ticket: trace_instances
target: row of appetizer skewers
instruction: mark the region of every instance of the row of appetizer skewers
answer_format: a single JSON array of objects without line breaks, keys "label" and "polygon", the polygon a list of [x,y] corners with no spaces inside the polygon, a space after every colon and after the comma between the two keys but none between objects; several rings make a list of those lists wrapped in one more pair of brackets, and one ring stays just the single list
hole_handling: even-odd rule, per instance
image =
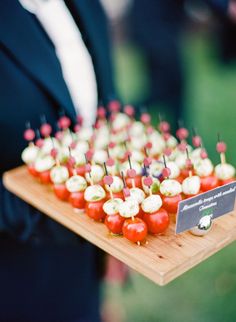
[{"label": "row of appetizer skewers", "polygon": [[193,149],[187,142],[188,130],[182,127],[176,133],[177,140],[170,132],[170,125],[166,122],[161,120],[158,130],[151,126],[150,114],[145,113],[141,115],[140,121],[136,121],[134,117],[134,109],[130,106],[126,106],[123,112],[119,112],[119,103],[114,103],[110,107],[111,114],[108,121],[104,108],[99,108],[97,122],[93,128],[84,128],[80,118],[72,132],[70,119],[63,115],[58,122],[59,130],[52,137],[52,127],[45,120],[41,126],[40,130],[35,132],[28,123],[24,136],[29,143],[27,148],[22,152],[22,159],[27,165],[30,173],[42,182],[47,184],[51,183],[57,197],[62,200],[68,200],[77,211],[85,210],[88,216],[95,220],[103,221],[110,231],[114,234],[122,234],[131,241],[139,243],[145,240],[148,232],[154,234],[162,233],[168,228],[170,214],[176,214],[179,202],[185,198],[191,197],[235,180],[235,170],[233,166],[227,163],[225,158],[226,144],[218,139],[217,148],[222,161],[215,168],[202,145],[201,137],[194,135],[192,139]]}]

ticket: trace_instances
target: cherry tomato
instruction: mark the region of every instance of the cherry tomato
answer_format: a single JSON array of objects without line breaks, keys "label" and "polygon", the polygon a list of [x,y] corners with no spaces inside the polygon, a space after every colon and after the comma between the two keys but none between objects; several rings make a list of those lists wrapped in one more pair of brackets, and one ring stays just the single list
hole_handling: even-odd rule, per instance
[{"label": "cherry tomato", "polygon": [[54,184],[53,189],[55,194],[58,198],[59,199],[64,201],[68,200],[68,199],[70,195],[69,191],[66,188],[65,184]]},{"label": "cherry tomato", "polygon": [[174,180],[176,180],[180,183],[182,184],[182,183],[185,178],[185,177],[181,175],[179,176]]},{"label": "cherry tomato", "polygon": [[74,192],[70,193],[69,200],[70,204],[75,208],[80,209],[85,209],[86,202],[84,198],[84,192],[82,191],[78,192]]},{"label": "cherry tomato", "polygon": [[68,170],[70,178],[72,175],[73,177],[74,172],[73,169],[74,168],[69,165],[66,165],[66,166]]},{"label": "cherry tomato", "polygon": [[102,180],[104,179],[100,180],[97,184],[104,188],[105,188],[104,180]]},{"label": "cherry tomato", "polygon": [[168,228],[170,221],[169,216],[166,210],[162,208],[161,207],[158,211],[151,213],[145,213],[143,219],[146,223],[148,228],[148,232],[152,233],[153,234],[158,234],[163,232]]},{"label": "cherry tomato", "polygon": [[181,196],[182,200],[187,199],[185,194],[181,193]]},{"label": "cherry tomato", "polygon": [[107,215],[105,219],[105,224],[109,230],[110,231],[114,234],[122,234],[122,230],[124,222],[125,222],[125,218],[121,217],[117,212],[117,214],[111,215]]},{"label": "cherry tomato", "polygon": [[40,171],[39,176],[41,183],[46,184],[52,183],[51,182],[50,173],[50,170],[46,170],[46,171],[41,172]]},{"label": "cherry tomato", "polygon": [[85,166],[81,166],[74,168],[69,165],[67,165],[68,171],[69,171],[69,175],[72,176],[74,173],[74,169],[76,172],[76,174],[81,176],[85,177],[85,175],[86,171]]},{"label": "cherry tomato", "polygon": [[37,177],[39,176],[39,172],[36,171],[33,164],[32,165],[28,165],[27,170],[28,168],[28,171],[32,176]]},{"label": "cherry tomato", "polygon": [[148,231],[147,226],[147,225],[142,219],[138,218],[133,218],[135,219],[126,219],[123,226],[122,230],[124,237],[125,237],[129,240],[136,243],[136,242],[140,242],[144,240],[145,240]]},{"label": "cherry tomato", "polygon": [[[124,200],[124,196],[123,191],[118,192],[114,193],[115,192],[112,193],[114,198],[119,198],[123,200]],[[108,192],[106,193],[107,199],[110,199],[110,193]]]},{"label": "cherry tomato", "polygon": [[[189,169],[184,168],[184,169],[181,170],[180,178],[181,177],[184,179],[188,177],[189,175]],[[192,169],[192,174],[194,174],[194,172]]]},{"label": "cherry tomato", "polygon": [[85,165],[81,166],[75,168],[76,170],[77,175],[83,176],[84,178],[86,171]]},{"label": "cherry tomato", "polygon": [[144,213],[144,212],[140,206],[138,214],[135,216],[138,218],[143,219]]},{"label": "cherry tomato", "polygon": [[217,177],[213,175],[211,175],[206,177],[202,177],[200,178],[201,184],[201,190],[204,192],[215,188],[219,186],[219,183]]},{"label": "cherry tomato", "polygon": [[229,178],[231,179],[224,180],[220,180],[219,182],[219,186],[221,186],[232,182],[236,181],[236,178]]},{"label": "cherry tomato", "polygon": [[200,190],[196,195],[184,195],[183,199],[187,199],[198,196],[199,195],[204,192]]},{"label": "cherry tomato", "polygon": [[113,197],[115,198],[119,198],[123,200],[124,200],[124,196],[123,191],[121,191],[119,192],[113,193]]},{"label": "cherry tomato", "polygon": [[88,202],[87,201],[85,210],[88,216],[93,219],[97,221],[100,221],[104,219],[106,215],[104,211],[103,210],[103,205],[105,201],[105,199],[102,199],[102,200],[94,202]]},{"label": "cherry tomato", "polygon": [[169,213],[177,213],[178,205],[178,204],[182,199],[181,193],[176,196],[170,197],[166,196],[162,196],[163,206],[164,209]]},{"label": "cherry tomato", "polygon": [[132,179],[132,178],[127,177],[126,179],[126,183],[128,187],[129,188],[133,188],[132,180],[133,182],[133,179],[135,183],[135,187],[143,189],[142,188],[142,177],[137,175],[137,176]]}]

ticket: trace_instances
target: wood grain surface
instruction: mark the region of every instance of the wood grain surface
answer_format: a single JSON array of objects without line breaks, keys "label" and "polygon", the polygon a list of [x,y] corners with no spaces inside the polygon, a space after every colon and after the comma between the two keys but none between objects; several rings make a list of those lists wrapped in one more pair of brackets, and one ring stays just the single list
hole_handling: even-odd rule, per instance
[{"label": "wood grain surface", "polygon": [[29,175],[25,165],[5,173],[3,179],[6,188],[45,214],[74,232],[120,260],[141,274],[160,285],[165,285],[171,281],[209,257],[236,239],[236,213],[235,211],[215,220],[212,230],[204,237],[196,237],[187,232],[183,233],[179,235],[175,235],[175,225],[173,221],[165,234],[158,236],[148,236],[148,244],[140,246],[133,244],[124,238],[110,235],[107,230],[104,224],[95,222],[89,218],[85,213],[79,214],[75,213],[69,203],[60,201],[55,197],[50,186],[42,185]]}]

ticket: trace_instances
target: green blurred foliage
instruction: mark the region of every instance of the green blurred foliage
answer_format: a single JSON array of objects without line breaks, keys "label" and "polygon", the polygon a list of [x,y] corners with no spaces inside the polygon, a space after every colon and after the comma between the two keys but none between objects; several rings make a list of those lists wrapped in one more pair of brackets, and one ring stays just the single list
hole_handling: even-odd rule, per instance
[{"label": "green blurred foliage", "polygon": [[[236,321],[236,263],[235,259],[236,245],[234,243],[164,287],[160,287],[136,273],[131,276],[131,282],[124,288],[117,286],[105,287],[105,295],[115,304],[114,316],[117,309],[121,310],[125,322],[231,322]],[[216,133],[219,132],[228,145],[227,159],[236,165],[236,66],[225,67],[217,63],[212,45],[208,40],[208,36],[200,34],[194,35],[190,34],[185,37],[184,44],[184,61],[186,73],[186,123],[189,128],[195,126],[203,138],[210,155],[214,162],[218,162],[218,157],[215,151]],[[124,102],[137,101],[147,92],[148,84],[144,63],[141,56],[134,47],[123,45],[116,49],[115,57],[118,87]],[[157,119],[157,112],[152,112],[154,123]]]},{"label": "green blurred foliage", "polygon": [[[183,60],[184,64],[186,89],[185,92],[185,119],[186,125],[190,130],[194,126],[203,138],[206,147],[213,161],[217,163],[219,159],[215,150],[215,146],[217,138],[217,132],[220,132],[221,136],[226,142],[228,146],[227,156],[229,161],[236,164],[236,144],[235,140],[236,136],[236,66],[231,65],[227,67],[217,62],[214,48],[207,34],[188,34],[184,37],[183,48]],[[129,45],[123,45],[117,47],[115,51],[115,60],[118,89],[124,102],[137,102],[143,99],[148,90],[148,79],[144,61],[141,54],[136,48]],[[157,109],[152,108],[152,114],[153,124],[157,123],[158,119]]]}]

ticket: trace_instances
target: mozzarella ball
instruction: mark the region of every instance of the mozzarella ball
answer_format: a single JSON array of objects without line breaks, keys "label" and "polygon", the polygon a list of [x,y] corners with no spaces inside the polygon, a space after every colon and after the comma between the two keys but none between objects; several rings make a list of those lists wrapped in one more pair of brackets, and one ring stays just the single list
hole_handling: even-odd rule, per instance
[{"label": "mozzarella ball", "polygon": [[215,168],[215,173],[216,175],[219,180],[227,180],[233,178],[235,175],[235,168],[230,164],[225,163],[223,164],[218,164]]},{"label": "mozzarella ball", "polygon": [[160,185],[160,190],[161,194],[165,196],[172,197],[177,195],[181,193],[182,192],[182,188],[180,183],[177,181],[173,179],[165,179]]},{"label": "mozzarella ball", "polygon": [[211,175],[213,171],[214,168],[212,163],[210,159],[206,158],[207,159],[200,159],[194,163],[194,168],[197,175],[201,177],[205,177]]},{"label": "mozzarella ball", "polygon": [[192,161],[195,162],[195,160],[197,160],[201,159],[201,156],[202,148],[197,148],[192,151],[190,156]]},{"label": "mozzarella ball", "polygon": [[39,152],[39,148],[38,147],[34,145],[31,145],[27,147],[23,150],[21,157],[24,163],[29,164],[30,164],[34,163],[37,157]]},{"label": "mozzarella ball", "polygon": [[[86,179],[89,183],[90,182],[92,177],[92,182],[96,183],[100,182],[103,178],[104,174],[104,171],[102,167],[98,165],[92,165],[91,168],[91,170],[90,174],[88,173],[85,174]],[[91,178],[90,179],[90,176],[91,174]]]},{"label": "mozzarella ball", "polygon": [[118,144],[122,144],[124,142],[128,139],[128,136],[127,131],[120,131],[115,134],[112,134],[110,138],[110,140]]},{"label": "mozzarella ball", "polygon": [[104,134],[100,133],[102,134],[97,135],[95,140],[94,142],[94,146],[95,150],[101,150],[105,149],[108,145],[110,141],[109,132],[108,134]]},{"label": "mozzarella ball", "polygon": [[65,182],[69,177],[69,173],[67,168],[63,166],[54,166],[50,172],[50,177],[53,183],[56,184],[60,184]]},{"label": "mozzarella ball", "polygon": [[124,158],[126,151],[125,147],[123,146],[125,145],[116,145],[115,147],[109,150],[110,156],[115,159],[120,159]]},{"label": "mozzarella ball", "polygon": [[132,160],[141,164],[143,163],[145,155],[144,157],[144,155],[141,151],[137,150],[133,150],[132,153]]},{"label": "mozzarella ball", "polygon": [[123,182],[121,178],[117,176],[113,176],[113,182],[110,186],[110,187],[107,185],[105,185],[106,190],[109,191],[111,188],[111,190],[113,193],[117,193],[121,191],[124,187],[124,186]]},{"label": "mozzarella ball", "polygon": [[[132,160],[131,161],[132,167],[136,172],[137,175],[140,175],[142,172],[142,168],[140,164]],[[131,169],[130,168],[129,162],[127,161],[123,163],[123,165],[122,163],[120,168],[121,170],[122,171],[123,171],[125,176],[127,176],[127,170]]]},{"label": "mozzarella ball", "polygon": [[175,162],[179,168],[180,169],[184,169],[186,165],[187,156],[186,153],[179,152],[181,153],[178,153],[176,157]]},{"label": "mozzarella ball", "polygon": [[167,167],[169,168],[171,172],[170,175],[170,179],[174,179],[178,177],[180,174],[180,170],[176,163],[172,161],[168,161],[167,163]]},{"label": "mozzarella ball", "polygon": [[76,145],[74,149],[71,151],[76,151],[74,152],[84,154],[89,150],[89,146],[88,142],[80,140],[79,140]]},{"label": "mozzarella ball", "polygon": [[114,130],[119,131],[125,128],[129,125],[130,121],[130,119],[126,114],[122,113],[117,113],[112,123],[112,126]]},{"label": "mozzarella ball", "polygon": [[41,153],[44,154],[50,154],[51,150],[54,148],[58,150],[60,149],[60,145],[57,139],[50,137],[49,138],[45,138],[44,141],[43,145],[41,149]]},{"label": "mozzarella ball", "polygon": [[147,139],[145,134],[144,134],[137,137],[133,137],[128,145],[128,147],[129,147],[131,151],[133,151],[137,150],[138,151],[144,148],[145,144],[147,143]]},{"label": "mozzarella ball", "polygon": [[105,198],[106,197],[106,193],[104,189],[99,185],[91,185],[86,188],[84,195],[84,199],[88,202],[94,202],[99,201]]},{"label": "mozzarella ball", "polygon": [[153,213],[157,211],[161,208],[162,204],[162,200],[160,196],[158,195],[151,195],[144,199],[141,205],[142,209],[145,213]]},{"label": "mozzarella ball", "polygon": [[130,198],[135,200],[138,204],[141,204],[145,197],[145,193],[143,192],[144,191],[138,188],[131,188],[130,191],[130,196],[127,198],[125,199],[127,200],[131,199]]},{"label": "mozzarella ball", "polygon": [[61,142],[63,146],[69,147],[76,137],[74,133],[69,131],[68,129],[63,135]]},{"label": "mozzarella ball", "polygon": [[134,199],[130,199],[125,201],[119,205],[119,212],[122,217],[128,218],[136,216],[139,212],[139,204]]},{"label": "mozzarella ball", "polygon": [[149,149],[149,153],[151,156],[155,156],[161,154],[165,148],[165,142],[163,138],[156,132],[155,131],[155,136],[154,134],[149,138],[152,144],[152,146],[150,150]]},{"label": "mozzarella ball", "polygon": [[166,142],[166,146],[169,148],[170,148],[174,149],[177,145],[178,143],[177,139],[173,136],[170,136]]},{"label": "mozzarella ball", "polygon": [[91,127],[82,127],[77,134],[78,139],[84,141],[90,141],[91,138],[93,134],[93,128]]},{"label": "mozzarella ball", "polygon": [[85,154],[73,149],[72,151],[71,149],[71,154],[72,156],[75,160],[75,165],[77,166],[81,166],[86,164],[86,161]]},{"label": "mozzarella ball", "polygon": [[75,175],[71,177],[66,181],[66,187],[69,192],[75,192],[84,191],[87,187],[87,183],[83,176]]},{"label": "mozzarella ball", "polygon": [[104,212],[108,215],[114,215],[118,213],[119,213],[119,208],[120,206],[123,202],[123,200],[119,198],[114,198],[109,200],[104,203],[103,208]]},{"label": "mozzarella ball", "polygon": [[35,170],[39,172],[43,172],[51,169],[55,164],[55,160],[49,155],[42,155],[36,159],[35,164]]},{"label": "mozzarella ball", "polygon": [[68,147],[63,146],[59,148],[58,151],[57,158],[60,162],[61,163],[65,163],[68,159],[70,155],[70,151],[69,151]]},{"label": "mozzarella ball", "polygon": [[144,123],[142,123],[138,121],[134,122],[133,122],[132,126],[130,128],[129,132],[132,137],[138,137],[145,133],[145,128],[143,124]]},{"label": "mozzarella ball", "polygon": [[164,163],[161,161],[153,161],[150,166],[149,169],[150,167],[150,174],[155,177],[159,177],[162,173],[162,171],[164,168]]},{"label": "mozzarella ball", "polygon": [[106,162],[108,158],[107,151],[103,150],[96,150],[93,155],[93,161],[96,163],[103,165],[104,163],[105,162]]},{"label": "mozzarella ball", "polygon": [[[154,177],[152,178],[153,182],[150,188],[152,193],[154,193],[154,194],[158,192],[160,187],[160,181],[156,178]],[[149,188],[143,183],[144,177],[142,179],[142,183],[143,189],[146,194],[149,194]]]},{"label": "mozzarella ball", "polygon": [[187,195],[195,195],[199,193],[200,189],[200,178],[197,176],[191,176],[193,177],[189,177],[185,178],[183,182],[182,183],[182,189],[184,194]]},{"label": "mozzarella ball", "polygon": [[178,155],[179,155],[179,151],[178,148],[173,148],[173,150],[172,150],[170,155],[165,158],[170,161],[175,161]]}]

